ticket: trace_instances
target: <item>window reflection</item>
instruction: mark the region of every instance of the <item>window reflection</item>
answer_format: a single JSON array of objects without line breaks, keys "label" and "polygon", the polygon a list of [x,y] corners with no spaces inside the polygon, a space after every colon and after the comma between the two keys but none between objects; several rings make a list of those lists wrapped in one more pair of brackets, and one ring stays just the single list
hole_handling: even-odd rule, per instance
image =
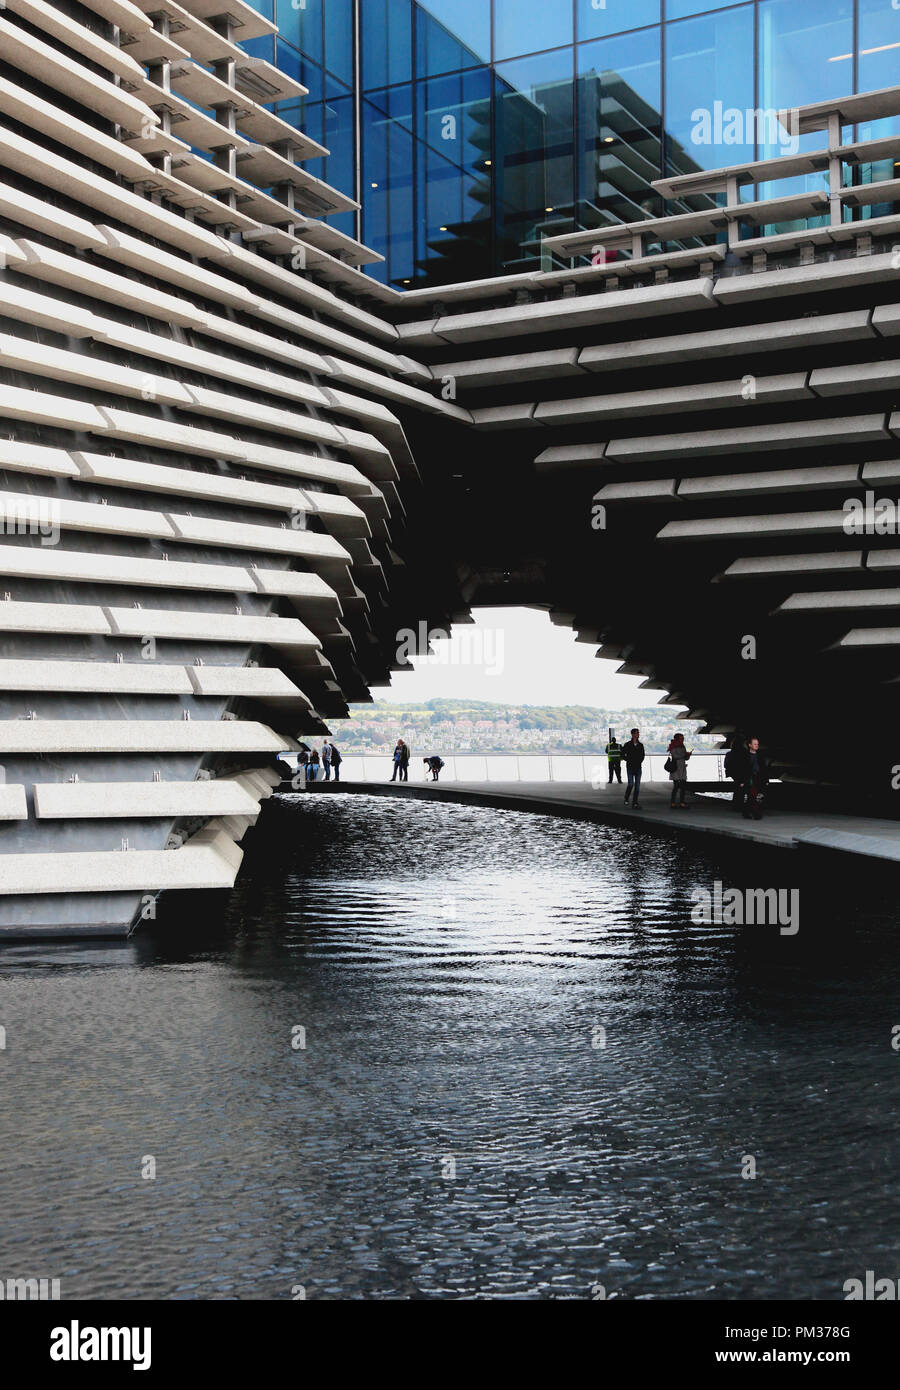
[{"label": "window reflection", "polygon": [[[850,92],[870,90],[895,85],[900,67],[900,10],[889,0],[665,0],[558,0],[360,0],[360,51],[354,60],[352,0],[252,0],[255,8],[279,22],[283,37],[251,40],[246,51],[275,60],[310,89],[310,97],[278,105],[279,114],[329,147],[331,155],[305,166],[352,195],[356,184],[355,64],[360,67],[363,212],[328,219],[388,256],[372,273],[394,285],[434,284],[541,266],[541,241],[553,232],[708,206],[722,194],[691,196],[665,207],[650,185],[664,171],[673,174],[785,154],[786,136],[766,114]],[[894,178],[893,152],[883,149],[863,165],[844,164],[845,185],[878,184]],[[743,190],[746,200],[826,186],[818,172]],[[845,140],[879,138],[900,131],[900,116],[845,130]],[[846,217],[880,217],[900,204],[863,202]],[[800,150],[820,148],[824,132],[800,136]],[[751,113],[751,123],[728,121],[729,112]]]},{"label": "window reflection", "polygon": [[645,26],[658,24],[660,20],[660,0],[575,0],[577,39],[584,40],[598,38]]},{"label": "window reflection", "polygon": [[499,259],[502,274],[533,267],[543,236],[569,228],[573,213],[574,197],[572,48],[496,66],[496,183],[495,200]]},{"label": "window reflection", "polygon": [[754,159],[756,120],[748,120],[747,113],[753,111],[753,6],[671,24],[667,34],[666,110],[668,173],[687,173],[699,167],[708,169]]},{"label": "window reflection", "polygon": [[573,16],[571,2],[565,0],[494,0],[494,56],[496,61],[522,54],[534,53],[573,42]]},{"label": "window reflection", "polygon": [[491,55],[491,9],[486,0],[427,0],[427,4],[417,5],[416,20],[419,76],[426,76],[473,66],[489,63]]},{"label": "window reflection", "polygon": [[583,45],[578,49],[577,102],[578,200],[575,226],[592,227],[615,221],[631,221],[660,214],[663,202],[649,184],[660,175],[661,157],[660,34],[658,28],[626,36]]}]

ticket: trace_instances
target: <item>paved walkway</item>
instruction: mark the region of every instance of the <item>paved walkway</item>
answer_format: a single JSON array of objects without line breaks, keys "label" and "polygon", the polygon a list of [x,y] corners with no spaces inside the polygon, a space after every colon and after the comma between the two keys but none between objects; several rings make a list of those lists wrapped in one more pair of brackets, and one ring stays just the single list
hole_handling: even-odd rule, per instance
[{"label": "paved walkway", "polygon": [[743,840],[770,847],[788,849],[807,848],[851,853],[900,863],[900,821],[813,811],[775,811],[758,822],[743,819],[727,799],[690,793],[688,809],[671,810],[669,783],[647,783],[641,790],[641,810],[635,811],[623,804],[623,789],[616,785],[593,789],[590,784],[541,782],[433,783],[318,782],[307,787],[310,792],[332,794],[337,792],[431,799],[586,818],[605,823],[645,829],[662,835],[704,835]]}]

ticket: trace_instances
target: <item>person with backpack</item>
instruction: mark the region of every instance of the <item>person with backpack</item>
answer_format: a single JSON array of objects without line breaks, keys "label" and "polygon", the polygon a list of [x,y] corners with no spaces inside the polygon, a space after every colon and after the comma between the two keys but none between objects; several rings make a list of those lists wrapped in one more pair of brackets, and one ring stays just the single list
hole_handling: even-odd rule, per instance
[{"label": "person with backpack", "polygon": [[332,743],[330,746],[330,756],[331,768],[333,772],[335,782],[340,781],[340,768],[342,761],[342,756],[336,746]]},{"label": "person with backpack", "polygon": [[639,740],[639,729],[632,729],[629,741],[622,747],[622,757],[625,761],[627,774],[627,785],[624,800],[626,805],[630,803],[633,794],[633,809],[641,809],[639,799],[642,776],[642,766],[645,756],[644,744]]},{"label": "person with backpack", "polygon": [[434,755],[423,759],[426,767],[426,780],[428,771],[432,772],[432,781],[436,783],[439,779],[439,774],[445,765],[444,761],[438,756]]},{"label": "person with backpack", "polygon": [[686,808],[687,763],[692,754],[684,746],[684,734],[680,733],[675,733],[668,747],[668,755],[664,768],[668,774],[672,783],[671,808]]}]

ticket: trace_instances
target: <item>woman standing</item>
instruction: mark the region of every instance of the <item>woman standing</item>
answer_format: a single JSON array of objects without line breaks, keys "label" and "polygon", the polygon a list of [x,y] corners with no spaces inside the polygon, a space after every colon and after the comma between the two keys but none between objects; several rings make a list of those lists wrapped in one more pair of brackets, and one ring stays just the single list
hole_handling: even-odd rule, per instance
[{"label": "woman standing", "polygon": [[672,784],[671,808],[686,808],[687,763],[692,753],[686,749],[684,743],[684,737],[682,733],[676,733],[669,745],[666,767]]},{"label": "woman standing", "polygon": [[405,746],[402,740],[398,740],[393,753],[393,770],[391,780],[393,783],[400,775],[400,780],[403,780],[402,773],[402,765],[403,751]]}]

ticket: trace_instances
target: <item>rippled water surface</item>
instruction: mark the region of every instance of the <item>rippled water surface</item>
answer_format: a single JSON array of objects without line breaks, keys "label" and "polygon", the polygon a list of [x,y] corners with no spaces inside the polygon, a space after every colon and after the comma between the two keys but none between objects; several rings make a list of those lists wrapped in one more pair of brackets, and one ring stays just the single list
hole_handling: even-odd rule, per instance
[{"label": "rippled water surface", "polygon": [[[0,1277],[59,1277],[64,1297],[282,1298],[387,1297],[591,1297],[601,1284],[609,1297],[842,1298],[842,1282],[867,1270],[900,1277],[897,1119],[899,1058],[890,1031],[900,1019],[900,923],[895,880],[834,858],[803,872],[795,855],[740,848],[730,860],[622,830],[517,812],[358,796],[299,796],[270,802],[252,836],[236,892],[171,902],[128,943],[10,945],[0,950],[2,1116]],[[801,888],[801,930],[794,938],[767,927],[697,926],[690,921],[691,891],[726,884]]]}]

